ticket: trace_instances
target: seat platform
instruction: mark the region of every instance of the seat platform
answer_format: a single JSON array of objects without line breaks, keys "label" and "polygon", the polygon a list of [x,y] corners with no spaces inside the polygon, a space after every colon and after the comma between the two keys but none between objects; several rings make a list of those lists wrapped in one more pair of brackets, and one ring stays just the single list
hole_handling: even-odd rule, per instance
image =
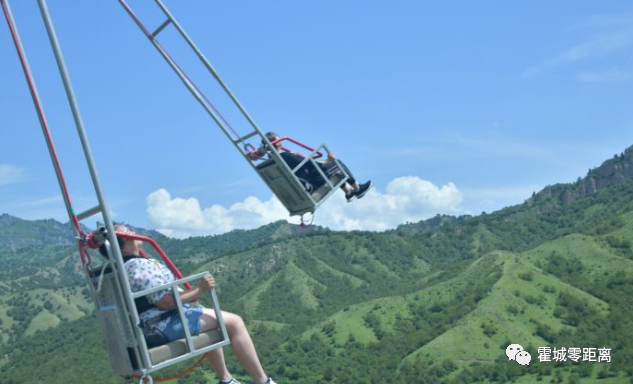
[{"label": "seat platform", "polygon": [[[149,354],[153,365],[157,365],[165,361],[188,353],[188,349],[186,339],[182,338],[160,346],[149,349]],[[218,329],[201,333],[191,338],[196,349],[200,349],[222,341],[223,340],[221,331]]]}]

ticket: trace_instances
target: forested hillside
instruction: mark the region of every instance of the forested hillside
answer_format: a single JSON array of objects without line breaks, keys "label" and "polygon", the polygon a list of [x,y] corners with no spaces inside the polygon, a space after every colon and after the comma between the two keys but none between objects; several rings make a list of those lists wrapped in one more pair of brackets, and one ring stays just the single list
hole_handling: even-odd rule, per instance
[{"label": "forested hillside", "polygon": [[[441,216],[386,232],[335,232],[316,227],[305,230],[280,222],[250,231],[236,231],[222,235],[179,240],[160,238],[161,244],[186,274],[210,269],[217,277],[223,309],[241,313],[251,329],[265,367],[281,383],[378,383],[399,382],[422,383],[528,382],[601,383],[633,383],[633,194],[633,150],[628,149],[573,183],[550,186],[528,198],[525,203],[488,214],[455,217]],[[0,332],[2,353],[0,383],[45,383],[123,382],[110,374],[99,328],[77,262],[68,227],[51,221],[30,222],[4,215],[0,223],[4,224],[0,253]],[[570,361],[540,362],[538,348],[610,348],[611,362]],[[507,359],[506,346],[518,342],[533,356],[530,365],[523,366]],[[185,383],[215,382],[213,374],[204,366],[178,382]],[[230,368],[239,378],[245,375],[233,358],[229,358]],[[41,232],[50,241],[33,242],[27,238]]]}]

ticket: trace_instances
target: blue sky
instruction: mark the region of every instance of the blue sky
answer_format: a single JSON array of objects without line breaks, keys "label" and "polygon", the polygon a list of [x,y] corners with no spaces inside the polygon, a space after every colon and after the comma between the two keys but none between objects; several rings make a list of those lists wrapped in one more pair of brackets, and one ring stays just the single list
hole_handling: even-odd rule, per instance
[{"label": "blue sky", "polygon": [[[570,182],[633,143],[633,5],[626,1],[536,1],[512,2],[490,1],[323,1],[315,2],[165,2],[264,131],[273,130],[314,145],[324,142],[347,163],[360,181],[371,179],[376,187],[363,199],[348,205],[338,193],[317,212],[314,223],[338,229],[381,230],[441,213],[458,214],[488,212],[521,202],[547,184]],[[107,198],[116,219],[179,236],[219,233],[236,228],[251,228],[288,215],[143,36],[115,0],[66,3],[50,0],[49,7],[72,79]],[[0,211],[28,219],[52,218],[67,220],[49,157],[5,21],[0,28]],[[12,7],[78,211],[96,204],[71,116],[36,3],[12,1]],[[208,76],[170,29],[161,34],[163,43],[229,118],[235,117]],[[129,2],[154,30],[162,21],[151,1]],[[248,128],[235,118],[238,133]]]}]

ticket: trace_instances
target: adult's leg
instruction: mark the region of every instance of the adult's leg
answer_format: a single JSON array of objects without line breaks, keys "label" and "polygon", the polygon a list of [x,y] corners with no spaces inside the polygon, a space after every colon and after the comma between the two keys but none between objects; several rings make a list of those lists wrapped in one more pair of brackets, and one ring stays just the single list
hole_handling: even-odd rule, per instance
[{"label": "adult's leg", "polygon": [[[347,181],[347,183],[351,185],[355,191],[359,189],[359,184],[354,177],[350,169],[340,160],[338,160],[338,162],[343,170],[349,177]],[[345,185],[343,185],[343,189],[345,190]]]},{"label": "adult's leg", "polygon": [[212,351],[207,354],[207,359],[210,364],[220,380],[227,380],[231,378],[231,375],[228,370],[225,363],[224,356],[222,347]]},{"label": "adult's leg", "polygon": [[[243,321],[241,317],[232,313],[222,311],[222,316],[231,341],[231,346],[234,353],[244,368],[249,374],[255,382],[264,383],[268,378],[265,373],[258,358],[254,345]],[[218,328],[218,323],[213,309],[205,308],[200,319],[202,332]],[[222,365],[226,371],[222,352],[221,351],[210,356],[210,362],[218,375],[222,372]],[[229,377],[230,375],[225,376],[225,378]],[[216,363],[218,368],[216,370]]]}]

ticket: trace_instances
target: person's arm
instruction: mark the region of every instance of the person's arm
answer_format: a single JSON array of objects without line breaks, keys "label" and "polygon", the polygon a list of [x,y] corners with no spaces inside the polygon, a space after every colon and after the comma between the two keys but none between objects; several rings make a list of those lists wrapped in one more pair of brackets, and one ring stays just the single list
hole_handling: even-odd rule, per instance
[{"label": "person's arm", "polygon": [[[215,281],[213,275],[205,275],[198,283],[196,287],[188,291],[180,292],[180,298],[183,304],[198,301],[202,295],[215,287]],[[155,303],[155,306],[163,310],[171,310],[176,308],[176,303],[173,294],[165,294],[160,300]]]},{"label": "person's arm", "polygon": [[321,164],[325,166],[328,166],[332,164],[336,159],[336,157],[334,153],[330,152],[329,154],[328,152],[328,156],[327,160],[319,162]]},{"label": "person's arm", "polygon": [[255,155],[259,157],[260,158],[264,158],[268,152],[269,152],[265,146],[261,146],[256,150]]},{"label": "person's arm", "polygon": [[261,160],[265,157],[266,153],[265,149],[262,147],[261,147],[256,150],[248,154],[247,155],[248,158],[254,161]]}]

